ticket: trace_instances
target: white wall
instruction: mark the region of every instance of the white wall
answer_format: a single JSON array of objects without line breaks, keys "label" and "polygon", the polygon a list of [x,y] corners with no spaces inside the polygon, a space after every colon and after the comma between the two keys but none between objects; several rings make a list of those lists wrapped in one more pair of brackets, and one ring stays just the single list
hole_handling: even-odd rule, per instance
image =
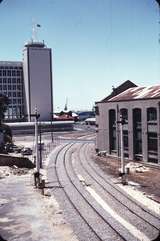
[{"label": "white wall", "polygon": [[[40,120],[47,121],[45,120],[50,120],[51,116],[51,112],[53,112],[52,101],[53,101],[52,94],[52,76],[51,67],[52,69],[51,62],[51,49],[39,47],[30,47],[25,50],[29,54],[24,54],[25,61],[24,59],[24,62],[26,67],[25,75],[26,73],[25,80],[25,84],[27,93],[28,91],[27,89],[29,89],[30,94],[28,93],[26,94],[28,95],[26,105],[27,103],[27,109],[29,112],[29,104],[31,108],[29,113],[34,113],[35,111],[35,107],[37,107],[37,109],[40,114]],[[28,75],[27,72],[28,72],[30,73]]]}]

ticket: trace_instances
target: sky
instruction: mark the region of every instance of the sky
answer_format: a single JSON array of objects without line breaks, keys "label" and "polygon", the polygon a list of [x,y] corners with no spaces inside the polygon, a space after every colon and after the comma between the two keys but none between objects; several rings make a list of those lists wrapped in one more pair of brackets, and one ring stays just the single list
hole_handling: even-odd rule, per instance
[{"label": "sky", "polygon": [[32,38],[32,27],[33,21],[42,26],[38,29],[37,36],[39,41],[44,40],[47,47],[52,48],[53,74],[54,111],[63,110],[67,98],[68,100],[68,108],[74,110],[87,110],[92,109],[96,101],[100,101],[112,92],[112,86],[116,87],[128,79],[138,85],[143,86],[155,85],[159,84],[160,76],[160,48],[159,39],[160,27],[159,20],[160,22],[158,3],[154,0],[33,0],[3,0],[0,5],[0,61],[22,61],[22,52],[24,44]]}]

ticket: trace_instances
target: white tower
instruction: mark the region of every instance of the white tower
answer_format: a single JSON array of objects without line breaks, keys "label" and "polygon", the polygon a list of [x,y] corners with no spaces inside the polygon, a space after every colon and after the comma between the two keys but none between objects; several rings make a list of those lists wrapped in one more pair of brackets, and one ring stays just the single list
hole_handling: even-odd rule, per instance
[{"label": "white tower", "polygon": [[51,114],[53,111],[53,101],[52,78],[52,56],[51,49],[46,47],[44,43],[40,42],[36,42],[32,40],[33,41],[26,43],[23,52],[23,60],[24,80],[25,102],[26,112],[27,113],[29,122],[31,120],[30,115],[31,113],[32,115],[35,111],[36,107],[40,115],[40,120],[45,121],[50,120],[51,118]]}]

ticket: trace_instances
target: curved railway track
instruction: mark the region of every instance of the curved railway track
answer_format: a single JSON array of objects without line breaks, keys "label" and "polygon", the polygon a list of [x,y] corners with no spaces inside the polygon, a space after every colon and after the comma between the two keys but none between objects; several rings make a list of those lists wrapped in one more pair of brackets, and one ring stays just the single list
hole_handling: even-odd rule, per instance
[{"label": "curved railway track", "polygon": [[[156,227],[158,222],[159,226],[160,228],[160,218],[157,214],[146,208],[140,203],[138,202],[122,190],[115,185],[110,179],[103,175],[101,171],[97,169],[93,162],[91,157],[89,157],[88,153],[92,152],[87,148],[92,145],[90,145],[90,144],[82,146],[84,147],[84,152],[83,152],[85,157],[83,158],[79,158],[81,164],[84,169],[91,178],[96,182],[108,193],[113,197],[121,204],[123,205],[133,213],[134,213],[142,219],[149,223],[150,224],[158,230],[160,229]],[[118,192],[123,198],[122,200],[117,198],[117,195],[114,195],[112,194],[116,192]],[[102,184],[103,182],[110,186],[113,189],[109,190],[104,186]],[[126,203],[126,201],[131,201],[132,206],[132,210]],[[138,208],[135,212],[133,209],[133,205],[134,205]],[[144,212],[146,214],[148,214],[147,217],[143,217]],[[143,214],[140,215],[140,214],[142,210]],[[97,179],[96,180],[96,175],[99,178]],[[125,201],[124,199],[125,197]]]},{"label": "curved railway track", "polygon": [[[131,241],[142,240],[147,241],[152,240],[157,236],[160,225],[160,218],[135,201],[113,184],[108,178],[103,176],[91,163],[91,160],[88,155],[91,144],[82,144],[68,143],[58,150],[54,158],[55,172],[55,176],[59,184],[64,189],[61,189],[68,201],[72,207],[72,212],[74,212],[74,222],[76,223],[77,216],[79,219],[77,226],[79,226],[81,230],[81,235],[78,234],[79,240],[86,241],[96,241],[101,240],[105,241],[110,240],[114,241],[125,240]],[[108,213],[104,208],[107,204],[107,198],[116,203],[112,206],[119,205],[120,209],[123,207],[126,213],[130,215],[130,217],[124,219],[120,217],[120,214],[116,215],[122,220],[122,223],[111,215],[115,211]],[[102,201],[98,203],[92,195],[92,190],[95,196],[103,196]],[[126,228],[123,222],[126,222],[129,228]],[[133,219],[133,224],[128,223]],[[138,230],[138,234],[134,233]],[[134,226],[134,221],[137,222]],[[81,179],[80,176],[85,178]],[[115,208],[115,209],[117,213],[117,208]],[[85,228],[83,229],[83,224]]]}]

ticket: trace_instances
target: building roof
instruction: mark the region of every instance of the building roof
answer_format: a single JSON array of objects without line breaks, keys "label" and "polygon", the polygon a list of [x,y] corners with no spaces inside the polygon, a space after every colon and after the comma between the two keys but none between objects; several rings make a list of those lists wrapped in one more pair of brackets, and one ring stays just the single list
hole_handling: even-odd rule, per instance
[{"label": "building roof", "polygon": [[0,61],[0,66],[4,66],[6,67],[9,66],[7,67],[14,66],[22,66],[22,62],[20,61]]},{"label": "building roof", "polygon": [[113,87],[111,94],[106,97],[99,102],[106,102],[111,98],[118,95],[119,94],[130,88],[135,87],[136,87],[138,86],[129,80],[126,81],[122,83],[122,84],[115,88]]},{"label": "building roof", "polygon": [[160,85],[155,85],[157,86],[140,87],[136,87],[130,88],[119,94],[109,99],[108,101],[123,101],[132,100],[143,99],[147,99],[160,98]]},{"label": "building roof", "polygon": [[27,42],[25,45],[25,47],[35,47],[44,48],[45,46],[44,42],[39,42],[29,41],[31,42]]}]

